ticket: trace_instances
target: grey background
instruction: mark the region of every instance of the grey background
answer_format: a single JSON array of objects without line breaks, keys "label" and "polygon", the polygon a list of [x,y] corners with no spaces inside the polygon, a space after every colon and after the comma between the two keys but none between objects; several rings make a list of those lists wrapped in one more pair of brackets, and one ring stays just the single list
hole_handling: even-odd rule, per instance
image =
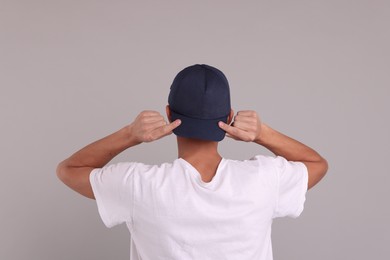
[{"label": "grey background", "polygon": [[[273,227],[274,259],[387,259],[389,255],[389,174],[388,165],[390,124],[389,120],[390,6],[388,1],[176,1],[34,1],[0,0],[0,114],[1,118],[0,259],[129,259],[129,233],[124,225],[107,230],[101,221],[95,203],[73,192],[61,183],[54,174],[57,163],[85,145],[117,130],[132,121],[141,110],[150,109],[164,113],[169,87],[176,73],[185,67],[197,63],[206,63],[221,69],[230,82],[234,111],[252,109],[259,112],[263,121],[275,128],[315,148],[329,161],[330,169],[325,179],[308,193],[304,211],[300,218],[275,220]],[[113,162],[128,160],[155,163],[174,160],[177,156],[175,137],[171,135],[156,142],[135,147],[115,158]],[[220,144],[222,156],[229,158],[246,159],[256,154],[269,152],[254,144],[241,143],[228,139]]]}]

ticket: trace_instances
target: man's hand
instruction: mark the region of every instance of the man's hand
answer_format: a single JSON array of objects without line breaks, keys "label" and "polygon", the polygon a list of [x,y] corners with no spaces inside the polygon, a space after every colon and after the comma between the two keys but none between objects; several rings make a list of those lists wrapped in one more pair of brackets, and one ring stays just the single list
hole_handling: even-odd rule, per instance
[{"label": "man's hand", "polygon": [[136,118],[129,126],[130,133],[130,137],[133,138],[136,143],[149,142],[159,139],[163,137],[171,134],[173,129],[174,129],[180,125],[181,121],[178,119],[169,124],[167,122],[161,114],[156,111],[142,111]]},{"label": "man's hand", "polygon": [[260,138],[261,128],[262,124],[256,112],[251,110],[244,111],[239,111],[234,118],[232,124],[228,125],[223,122],[219,122],[219,127],[224,130],[228,134],[226,136],[234,139],[242,141],[249,142],[255,141]]}]

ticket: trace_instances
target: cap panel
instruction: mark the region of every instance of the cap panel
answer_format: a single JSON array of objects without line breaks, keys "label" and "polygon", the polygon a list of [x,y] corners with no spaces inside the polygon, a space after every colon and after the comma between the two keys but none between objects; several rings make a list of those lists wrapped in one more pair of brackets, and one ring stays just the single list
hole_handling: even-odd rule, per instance
[{"label": "cap panel", "polygon": [[221,117],[226,115],[230,113],[230,94],[228,88],[228,86],[222,78],[214,72],[209,71],[207,73],[207,78],[208,86],[214,86],[206,88],[206,94],[204,95],[203,106],[202,106],[204,118],[209,119]]},{"label": "cap panel", "polygon": [[204,82],[206,81],[204,69],[200,67],[191,67],[187,68],[180,72],[180,76],[175,78],[172,84],[169,99],[169,103],[172,109],[176,111],[180,111],[181,114],[199,119],[203,118],[203,110],[204,96],[205,89]]}]

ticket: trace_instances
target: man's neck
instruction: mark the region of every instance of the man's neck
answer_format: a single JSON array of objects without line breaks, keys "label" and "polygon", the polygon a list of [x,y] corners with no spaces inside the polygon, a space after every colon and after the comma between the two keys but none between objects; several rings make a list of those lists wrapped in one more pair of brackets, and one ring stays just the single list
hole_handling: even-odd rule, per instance
[{"label": "man's neck", "polygon": [[218,142],[206,141],[201,140],[177,137],[178,149],[178,157],[185,160],[193,166],[202,176],[202,180],[207,182],[211,180],[215,174],[217,168],[222,158],[218,151]]},{"label": "man's neck", "polygon": [[178,149],[178,157],[187,160],[193,160],[198,161],[202,159],[217,159],[215,158],[222,159],[218,152],[218,142],[200,140],[198,139],[194,139],[179,137],[177,137]]}]

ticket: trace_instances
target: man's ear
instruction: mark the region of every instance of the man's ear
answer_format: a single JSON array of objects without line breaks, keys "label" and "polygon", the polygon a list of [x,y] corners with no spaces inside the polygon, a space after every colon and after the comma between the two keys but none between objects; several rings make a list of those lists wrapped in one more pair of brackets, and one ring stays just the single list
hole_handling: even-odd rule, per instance
[{"label": "man's ear", "polygon": [[231,110],[227,120],[227,124],[230,125],[232,121],[234,116],[234,112],[232,108]]},{"label": "man's ear", "polygon": [[166,112],[168,120],[170,123],[172,122],[171,117],[171,111],[169,105],[166,105]]}]

